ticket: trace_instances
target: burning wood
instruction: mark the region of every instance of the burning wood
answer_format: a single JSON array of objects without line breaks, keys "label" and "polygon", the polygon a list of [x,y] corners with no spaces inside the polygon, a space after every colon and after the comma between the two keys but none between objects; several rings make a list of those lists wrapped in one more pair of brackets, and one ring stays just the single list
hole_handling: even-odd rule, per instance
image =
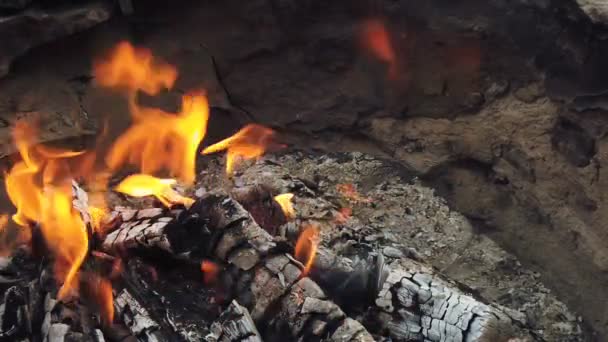
[{"label": "burning wood", "polygon": [[[76,152],[36,145],[33,127],[24,124],[15,127],[15,143],[22,158],[7,172],[6,189],[17,210],[12,220],[31,235],[29,245],[44,276],[20,280],[4,294],[4,313],[0,317],[3,334],[10,337],[35,338],[51,342],[90,338],[102,341],[105,334],[116,340],[163,341],[233,341],[290,340],[367,341],[387,337],[395,340],[464,341],[504,340],[514,336],[530,337],[505,308],[478,300],[435,272],[402,255],[388,264],[361,224],[351,217],[353,210],[324,201],[309,181],[265,171],[234,176],[238,159],[259,159],[266,150],[278,145],[274,131],[256,124],[248,125],[234,135],[203,150],[203,155],[226,150],[225,172],[200,182],[221,181],[227,184],[211,184],[213,191],[188,188],[199,196],[193,200],[172,188],[178,181],[189,186],[195,183],[197,150],[206,133],[209,110],[205,96],[198,92],[184,97],[180,113],[166,113],[156,109],[140,107],[136,98],[139,91],[154,95],[174,85],[178,74],[175,68],[154,58],[150,52],[121,42],[111,56],[94,64],[97,84],[120,91],[127,97],[134,124],[115,141],[106,157],[107,169],[94,170],[97,152]],[[89,203],[89,195],[72,180],[77,176],[100,181],[99,187],[106,194],[111,173],[130,163],[139,172],[122,179],[112,190],[131,197],[156,197],[163,207],[149,203],[139,209],[120,206],[113,202]],[[371,198],[360,195],[354,183],[337,184],[336,191],[352,205],[375,205]],[[341,237],[328,231],[360,231],[358,238],[342,244]],[[77,168],[72,164],[84,160],[86,166]],[[162,171],[175,178],[158,178]],[[373,26],[370,39],[377,39]],[[382,36],[379,45],[387,45]]]}]

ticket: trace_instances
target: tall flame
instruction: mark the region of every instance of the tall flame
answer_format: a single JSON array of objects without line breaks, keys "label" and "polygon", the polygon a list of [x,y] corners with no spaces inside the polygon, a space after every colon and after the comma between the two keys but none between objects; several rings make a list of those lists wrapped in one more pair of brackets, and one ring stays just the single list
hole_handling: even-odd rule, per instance
[{"label": "tall flame", "polygon": [[37,129],[20,121],[15,127],[13,131],[14,140],[22,159],[14,165],[5,177],[6,189],[10,200],[18,210],[13,216],[13,221],[22,226],[29,226],[30,222],[38,222],[48,249],[55,257],[55,275],[57,280],[63,283],[58,294],[59,299],[63,299],[69,290],[77,286],[76,277],[81,264],[86,256],[88,248],[88,236],[83,222],[79,215],[72,209],[72,194],[69,179],[69,169],[64,159],[76,156],[80,153],[48,148],[35,144],[34,138]]},{"label": "tall flame", "polygon": [[58,298],[61,299],[65,298],[69,290],[77,287],[77,273],[87,254],[88,248],[88,236],[83,222],[78,213],[74,212],[72,207],[71,188],[65,188],[45,189],[45,197],[40,224],[47,246],[55,257],[55,271],[56,279],[63,280],[63,284],[58,293]]},{"label": "tall flame", "polygon": [[314,225],[307,225],[300,234],[296,243],[295,250],[294,254],[295,258],[304,264],[304,269],[302,272],[301,277],[306,276],[310,271],[314,263],[316,255],[319,242],[319,230],[318,226]]},{"label": "tall flame", "polygon": [[239,158],[248,159],[254,159],[262,156],[267,149],[274,143],[274,131],[261,125],[255,124],[248,124],[232,136],[208,147],[203,150],[201,154],[209,154],[227,150],[226,165],[226,170],[227,174],[231,175],[235,169],[235,164]]},{"label": "tall flame", "polygon": [[121,42],[108,59],[99,61],[95,65],[94,72],[98,84],[105,87],[123,90],[127,93],[133,124],[125,133],[120,136],[110,150],[106,160],[109,167],[115,170],[127,164],[137,165],[142,173],[151,174],[166,169],[171,175],[188,184],[194,183],[195,174],[195,161],[198,147],[206,132],[209,114],[208,100],[202,92],[194,92],[182,97],[182,110],[178,113],[169,113],[158,109],[139,106],[136,102],[136,92],[140,90],[154,96],[163,88],[171,88],[177,77],[177,71],[173,66],[157,61],[147,49],[135,48],[126,42]]},{"label": "tall flame", "polygon": [[171,175],[188,184],[193,183],[195,178],[195,162],[198,146],[204,137],[208,120],[209,110],[207,99],[202,93],[183,96],[182,111],[177,114],[167,113],[158,109],[134,107],[134,123],[127,131],[118,138],[110,150],[106,160],[111,169],[115,170],[126,164],[138,165],[142,173],[153,174],[163,169],[169,171]]}]

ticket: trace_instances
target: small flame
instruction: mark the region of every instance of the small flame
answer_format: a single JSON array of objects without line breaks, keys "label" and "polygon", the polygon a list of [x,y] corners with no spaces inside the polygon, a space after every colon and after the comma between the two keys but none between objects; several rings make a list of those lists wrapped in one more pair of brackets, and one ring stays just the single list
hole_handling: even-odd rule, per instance
[{"label": "small flame", "polygon": [[336,189],[342,196],[351,201],[355,202],[370,203],[373,201],[371,198],[362,196],[357,190],[355,185],[351,183],[345,183],[343,184],[337,184]]},{"label": "small flame", "polygon": [[209,154],[227,150],[226,169],[227,174],[231,175],[234,171],[235,163],[238,158],[249,159],[254,159],[262,156],[267,149],[273,144],[273,139],[275,134],[273,130],[257,124],[248,124],[232,136],[208,147],[203,150],[201,154]]},{"label": "small flame", "polygon": [[314,263],[315,258],[319,242],[319,230],[318,226],[314,225],[309,225],[304,228],[300,234],[296,243],[295,250],[295,258],[304,264],[304,269],[302,272],[301,277],[306,276],[310,271]]},{"label": "small flame", "polygon": [[203,274],[203,279],[204,283],[208,285],[212,285],[216,283],[219,274],[220,268],[217,264],[211,261],[205,260],[204,259],[201,263],[201,270]]},{"label": "small flame", "polygon": [[91,273],[87,275],[87,282],[85,283],[94,303],[95,303],[99,311],[103,324],[107,326],[112,324],[114,317],[114,310],[112,288],[111,282],[107,279],[96,274]]},{"label": "small flame", "polygon": [[180,203],[189,207],[195,200],[180,195],[171,187],[177,182],[173,179],[163,179],[143,174],[136,174],[127,177],[115,187],[116,191],[135,197],[155,196],[164,205],[169,207],[173,204]]},{"label": "small flame", "polygon": [[285,216],[288,220],[294,219],[296,217],[296,213],[292,203],[292,198],[295,196],[291,193],[286,193],[275,196],[274,199],[280,206]]},{"label": "small flame", "polygon": [[361,43],[364,48],[381,61],[389,65],[389,76],[394,77],[396,74],[396,58],[392,43],[391,42],[390,36],[383,21],[379,19],[368,19],[361,24]]}]

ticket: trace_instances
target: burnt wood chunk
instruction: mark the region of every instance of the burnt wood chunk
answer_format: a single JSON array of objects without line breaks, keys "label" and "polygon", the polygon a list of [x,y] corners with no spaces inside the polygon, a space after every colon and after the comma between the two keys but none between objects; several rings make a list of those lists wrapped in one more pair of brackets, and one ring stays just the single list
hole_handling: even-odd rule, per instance
[{"label": "burnt wood chunk", "polygon": [[488,341],[506,341],[519,337],[531,337],[519,328],[519,324],[507,314],[505,309],[486,304],[460,290],[456,285],[445,280],[428,268],[407,259],[403,259],[390,265],[391,271],[375,301],[375,316],[381,326],[389,332],[391,338],[398,341]]},{"label": "burnt wood chunk", "polygon": [[211,328],[211,332],[205,339],[209,342],[233,342],[237,341],[246,342],[262,342],[262,339],[247,309],[239,304],[238,302],[233,300],[226,310],[221,315],[217,321],[212,324]]},{"label": "burnt wood chunk", "polygon": [[[208,258],[227,264],[235,271],[233,298],[250,310],[252,320],[259,326],[263,326],[263,335],[276,336],[293,340],[306,341],[310,339],[319,340],[327,336],[333,341],[373,341],[372,337],[360,323],[349,319],[339,306],[332,302],[315,282],[301,274],[302,265],[291,257],[278,251],[272,236],[258,225],[252,217],[236,200],[222,194],[211,194],[199,199],[187,210],[176,214],[167,211],[157,216],[143,215],[139,212],[129,214],[115,231],[108,235],[103,245],[108,252],[123,249],[161,249],[177,258],[184,255]],[[159,228],[149,228],[160,221],[166,224]],[[188,242],[180,242],[180,237]]]},{"label": "burnt wood chunk", "polygon": [[154,320],[144,306],[139,303],[130,293],[127,289],[123,289],[116,297],[114,301],[115,310],[116,314],[124,323],[134,336],[136,336],[140,341],[151,342],[159,342],[168,341],[168,337],[163,332],[159,323]]}]

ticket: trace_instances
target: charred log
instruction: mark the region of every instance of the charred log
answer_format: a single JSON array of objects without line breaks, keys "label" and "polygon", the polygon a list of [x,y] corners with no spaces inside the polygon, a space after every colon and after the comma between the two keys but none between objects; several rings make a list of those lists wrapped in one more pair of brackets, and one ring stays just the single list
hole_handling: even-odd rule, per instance
[{"label": "charred log", "polygon": [[169,213],[161,211],[136,211],[123,215],[121,225],[105,239],[103,246],[106,251],[113,252],[132,249],[159,250],[179,258],[210,258],[229,265],[235,275],[232,296],[250,310],[252,318],[261,329],[264,336],[278,332],[289,338],[301,340],[320,339],[327,336],[336,341],[372,341],[372,337],[361,324],[348,318],[342,310],[328,298],[322,289],[313,280],[302,276],[300,263],[277,249],[272,236],[262,229],[239,203],[227,196],[213,194],[197,200],[190,209]]},{"label": "charred log", "polygon": [[213,342],[217,341],[222,342],[240,341],[247,342],[262,342],[262,339],[248,310],[236,301],[232,301],[226,310],[222,314],[217,321],[212,324],[211,329],[211,333],[206,337],[206,341]]}]

